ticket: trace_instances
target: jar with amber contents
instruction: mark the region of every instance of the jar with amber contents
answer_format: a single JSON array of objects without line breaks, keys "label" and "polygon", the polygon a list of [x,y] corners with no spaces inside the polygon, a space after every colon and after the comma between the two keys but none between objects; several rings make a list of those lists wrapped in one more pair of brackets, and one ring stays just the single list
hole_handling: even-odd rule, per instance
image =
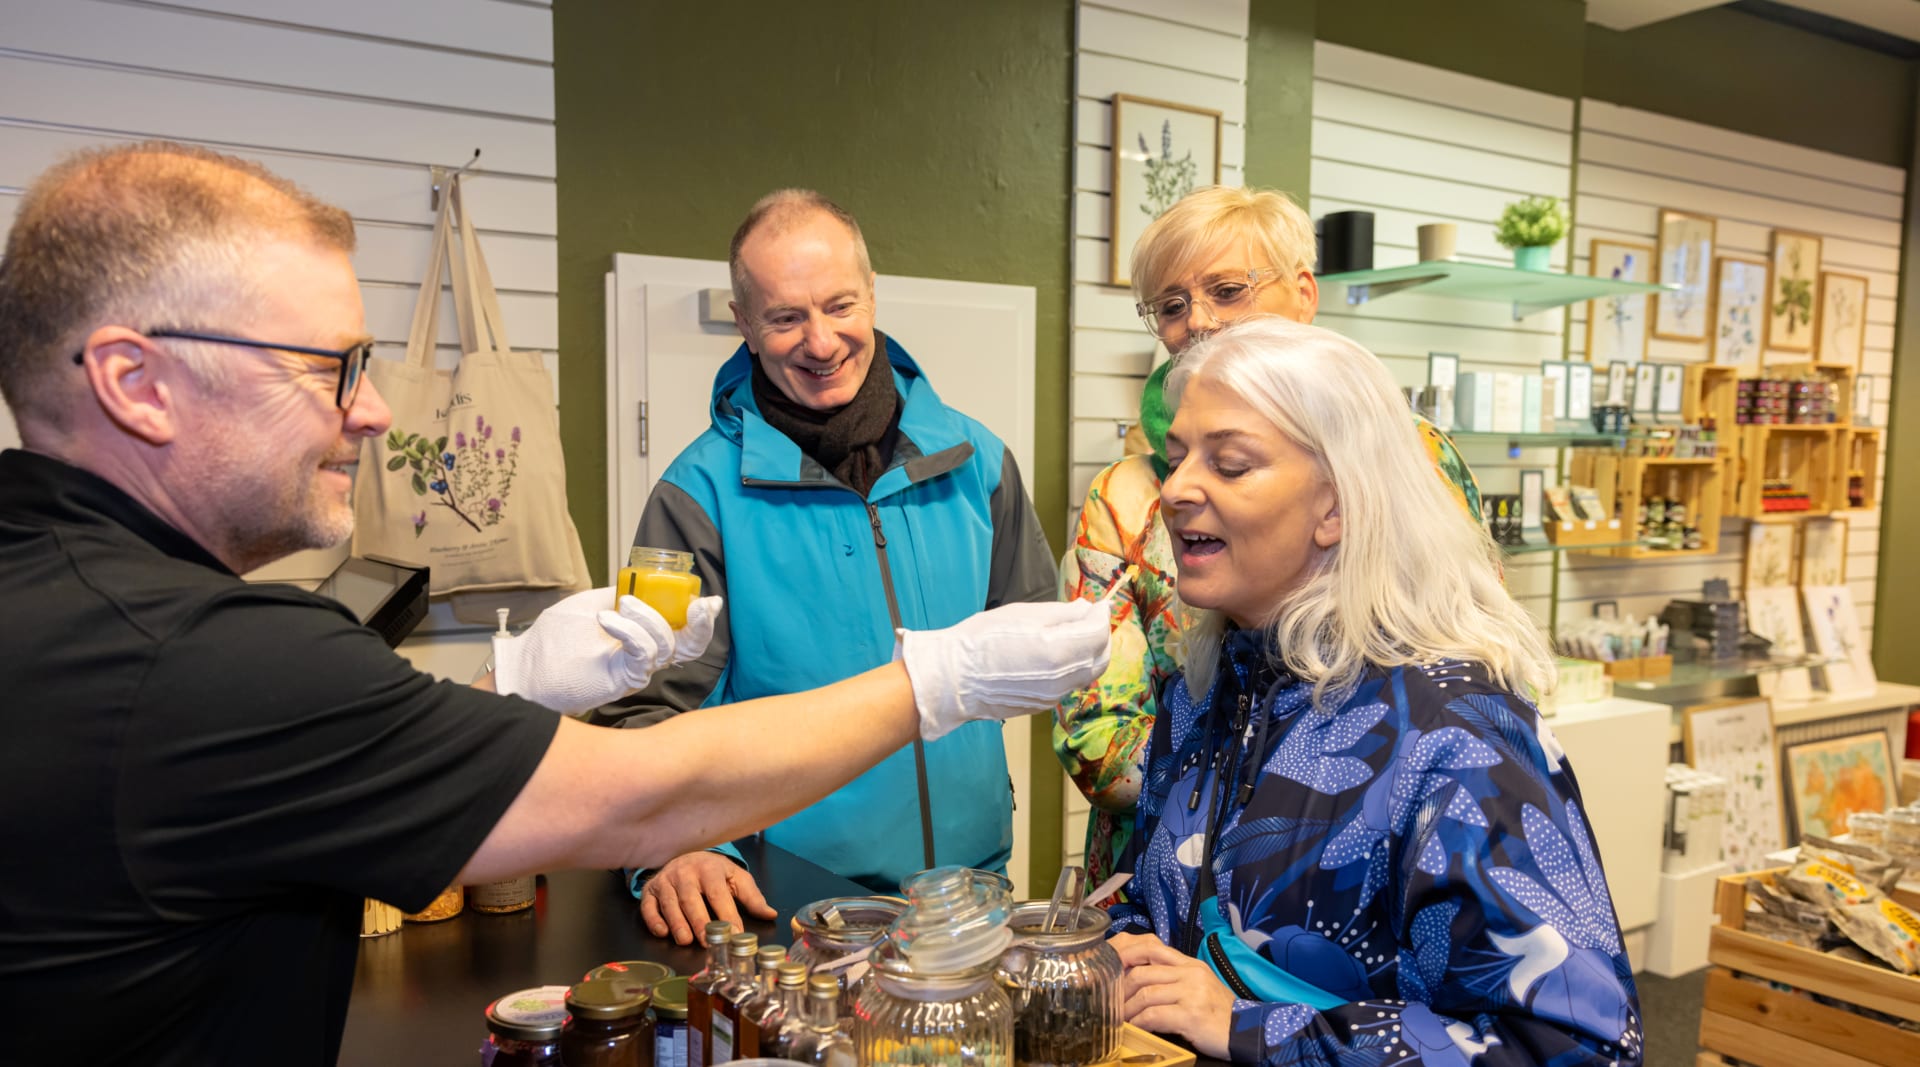
[{"label": "jar with amber contents", "polygon": [[482,1067],[562,1067],[560,1037],[567,1018],[567,986],[543,986],[519,991],[501,997],[487,1007],[485,1015],[490,1034],[481,1051]]},{"label": "jar with amber contents", "polygon": [[622,975],[583,982],[572,987],[565,1002],[570,1016],[561,1035],[561,1056],[566,1067],[654,1067],[655,1022],[649,1011],[652,995],[649,984]]},{"label": "jar with amber contents", "polygon": [[630,564],[619,571],[615,587],[617,596],[632,595],[654,608],[675,631],[684,628],[689,604],[700,595],[701,579],[692,573],[693,558],[690,552],[644,547],[630,549]]},{"label": "jar with amber contents", "polygon": [[467,905],[480,912],[494,914],[518,912],[532,907],[535,903],[537,886],[536,875],[465,887]]},{"label": "jar with amber contents", "polygon": [[464,907],[464,889],[458,884],[447,888],[421,911],[406,914],[403,919],[408,922],[421,923],[444,921],[460,914]]}]

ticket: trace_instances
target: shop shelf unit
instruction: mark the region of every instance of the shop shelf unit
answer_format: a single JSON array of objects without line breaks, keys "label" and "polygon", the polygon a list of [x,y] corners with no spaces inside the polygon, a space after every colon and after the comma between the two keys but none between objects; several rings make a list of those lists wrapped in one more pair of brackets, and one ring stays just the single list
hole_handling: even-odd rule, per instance
[{"label": "shop shelf unit", "polygon": [[[1582,449],[1576,451],[1570,467],[1570,479],[1576,484],[1592,486],[1599,495],[1603,508],[1618,516],[1629,542],[1615,547],[1587,549],[1597,554],[1630,559],[1662,559],[1690,556],[1711,555],[1718,551],[1719,530],[1723,513],[1720,494],[1721,462],[1717,457],[1658,457],[1630,456],[1606,450]],[[1644,500],[1654,497],[1681,500],[1689,515],[1686,523],[1699,529],[1702,545],[1694,549],[1671,549],[1654,547],[1642,539],[1634,539],[1634,524]]]},{"label": "shop shelf unit", "polygon": [[1730,514],[1735,511],[1736,473],[1734,465],[1736,448],[1733,439],[1738,430],[1737,417],[1737,389],[1742,367],[1707,363],[1697,363],[1686,366],[1682,416],[1686,423],[1699,425],[1709,418],[1714,422],[1717,439],[1721,442],[1720,455],[1723,469],[1721,479],[1723,512]]},{"label": "shop shelf unit", "polygon": [[1772,364],[1765,367],[1765,376],[1771,378],[1802,379],[1820,379],[1828,382],[1834,423],[1844,425],[1852,422],[1852,386],[1856,371],[1853,365],[1833,362],[1801,362]]},{"label": "shop shelf unit", "polygon": [[[1879,507],[1877,486],[1879,458],[1881,446],[1881,432],[1878,428],[1842,427],[1835,431],[1839,444],[1832,495],[1835,510],[1871,510]],[[1857,499],[1854,490],[1856,478],[1859,491]]]},{"label": "shop shelf unit", "polygon": [[[1751,519],[1779,515],[1814,516],[1829,514],[1835,507],[1840,427],[1821,424],[1779,424],[1740,426],[1734,469],[1736,485],[1734,514]],[[1805,508],[1768,509],[1765,488],[1771,481],[1805,497]]]},{"label": "shop shelf unit", "polygon": [[1426,294],[1457,299],[1511,304],[1515,321],[1539,311],[1609,296],[1652,294],[1678,290],[1678,286],[1664,286],[1548,271],[1524,270],[1506,266],[1458,261],[1430,261],[1405,266],[1322,275],[1317,280],[1322,286],[1343,285],[1346,304],[1357,305],[1415,288]]}]

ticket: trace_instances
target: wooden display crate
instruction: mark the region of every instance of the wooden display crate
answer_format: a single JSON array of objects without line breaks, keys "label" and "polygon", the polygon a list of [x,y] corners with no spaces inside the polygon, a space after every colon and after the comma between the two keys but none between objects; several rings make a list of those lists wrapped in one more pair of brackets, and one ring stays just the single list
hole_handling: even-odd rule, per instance
[{"label": "wooden display crate", "polygon": [[[1736,481],[1734,514],[1750,519],[1785,514],[1805,516],[1829,514],[1835,506],[1834,480],[1841,427],[1825,425],[1782,424],[1741,427],[1734,468]],[[1767,510],[1764,489],[1769,480],[1777,480],[1806,495],[1807,507],[1788,511]]]},{"label": "wooden display crate", "polygon": [[[1880,429],[1842,427],[1835,433],[1838,441],[1838,461],[1835,465],[1832,493],[1834,510],[1872,510],[1880,505],[1877,489],[1881,434]],[[1864,492],[1861,502],[1855,507],[1848,488],[1855,473],[1860,475]]]},{"label": "wooden display crate", "polygon": [[1737,423],[1737,384],[1742,375],[1740,367],[1712,364],[1689,364],[1686,368],[1685,390],[1682,415],[1686,423],[1700,425],[1707,419],[1713,420],[1722,463],[1722,514],[1735,514],[1735,480],[1734,459],[1740,427]]},{"label": "wooden display crate", "polygon": [[[1920,1022],[1920,979],[1880,967],[1832,957],[1744,931],[1747,874],[1720,878],[1716,898],[1717,924],[1710,930],[1708,973],[1699,1035],[1700,1063],[1718,1063],[1723,1056],[1760,1067],[1890,1067],[1920,1064],[1920,1034],[1811,1000],[1808,994],[1817,994],[1913,1022]],[[1791,992],[1738,977],[1736,973],[1792,987]],[[1770,883],[1784,868],[1751,874]]]},{"label": "wooden display crate", "polygon": [[1771,378],[1804,379],[1822,379],[1829,383],[1834,424],[1844,425],[1852,422],[1852,384],[1857,370],[1850,364],[1827,362],[1769,364],[1765,369],[1765,376]]},{"label": "wooden display crate", "polygon": [[1635,534],[1634,526],[1642,501],[1654,496],[1679,500],[1687,507],[1687,524],[1698,528],[1703,543],[1698,549],[1659,549],[1636,545],[1612,550],[1615,557],[1639,559],[1708,555],[1718,552],[1719,531],[1723,514],[1720,482],[1723,467],[1717,457],[1645,457],[1619,456],[1616,463],[1613,491],[1624,534],[1631,540]]}]

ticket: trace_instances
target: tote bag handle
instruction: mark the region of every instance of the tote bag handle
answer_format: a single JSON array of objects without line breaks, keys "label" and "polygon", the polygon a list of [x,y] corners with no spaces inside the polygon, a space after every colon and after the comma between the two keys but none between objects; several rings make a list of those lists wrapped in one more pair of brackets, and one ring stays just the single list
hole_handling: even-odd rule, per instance
[{"label": "tote bag handle", "polygon": [[408,365],[430,369],[435,363],[442,267],[450,252],[450,205],[444,197],[436,217],[430,255],[423,280],[417,295],[407,345],[405,361]]}]

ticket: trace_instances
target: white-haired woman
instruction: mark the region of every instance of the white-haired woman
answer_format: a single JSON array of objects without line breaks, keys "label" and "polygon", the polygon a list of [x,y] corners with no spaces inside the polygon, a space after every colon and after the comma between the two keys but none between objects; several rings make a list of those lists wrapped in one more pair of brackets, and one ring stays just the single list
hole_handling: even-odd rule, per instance
[{"label": "white-haired woman", "polygon": [[[1070,695],[1057,711],[1053,740],[1057,756],[1092,805],[1084,851],[1092,882],[1104,881],[1129,843],[1136,800],[1145,777],[1142,761],[1165,682],[1182,666],[1180,632],[1187,619],[1172,594],[1173,548],[1160,517],[1160,485],[1166,469],[1165,434],[1173,411],[1162,386],[1172,363],[1164,363],[1144,382],[1138,423],[1127,439],[1126,457],[1101,471],[1091,482],[1075,528],[1063,583],[1064,599],[1100,599],[1118,587],[1110,602],[1114,627],[1110,668],[1095,685]],[[1192,191],[1146,227],[1133,249],[1131,274],[1143,323],[1177,361],[1188,348],[1224,325],[1255,315],[1272,315],[1310,324],[1318,308],[1313,221],[1289,196],[1277,190],[1215,186]],[[1467,465],[1437,428],[1408,412],[1430,450],[1433,465],[1466,514],[1480,515],[1478,491]]]},{"label": "white-haired woman", "polygon": [[1150,1029],[1183,1034],[1201,1053],[1249,1064],[1637,1064],[1641,1024],[1630,969],[1572,770],[1527,695],[1552,686],[1554,661],[1537,627],[1501,587],[1491,540],[1459,507],[1433,469],[1388,370],[1359,345],[1319,328],[1266,316],[1232,325],[1190,349],[1167,381],[1178,408],[1169,430],[1161,512],[1175,544],[1178,597],[1201,613],[1187,631],[1187,664],[1168,689],[1152,734],[1135,835],[1120,868],[1134,873],[1129,902],[1113,908],[1129,1019]]}]

